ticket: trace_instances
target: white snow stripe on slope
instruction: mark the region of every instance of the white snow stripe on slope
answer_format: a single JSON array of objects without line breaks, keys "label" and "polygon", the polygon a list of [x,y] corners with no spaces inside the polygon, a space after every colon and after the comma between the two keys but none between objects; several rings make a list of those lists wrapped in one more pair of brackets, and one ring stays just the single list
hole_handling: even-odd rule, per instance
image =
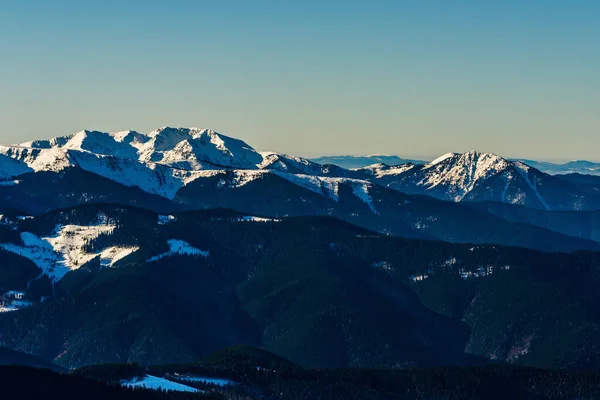
[{"label": "white snow stripe on slope", "polygon": [[99,253],[100,257],[100,263],[101,267],[112,267],[115,263],[131,254],[140,248],[137,246],[113,246],[103,250]]},{"label": "white snow stripe on slope", "polygon": [[120,382],[122,386],[133,388],[143,388],[153,390],[178,391],[181,392],[203,392],[198,389],[175,382],[169,380],[165,378],[162,378],[150,375],[146,375],[145,377],[141,378],[135,378],[129,381],[123,380]]},{"label": "white snow stripe on slope", "polygon": [[173,215],[159,215],[158,218],[158,224],[160,225],[164,225],[176,219],[175,218]]},{"label": "white snow stripe on slope", "polygon": [[374,214],[379,215],[379,212],[375,208],[373,204],[372,198],[369,192],[370,185],[366,183],[358,184],[360,183],[353,182],[352,187],[354,195],[360,199],[369,206],[369,207]]},{"label": "white snow stripe on slope", "polygon": [[525,164],[521,163],[517,163],[517,169],[534,193],[545,209],[549,210],[550,209],[548,205],[543,198],[539,192],[537,188],[536,181],[531,182],[529,175],[529,167]]},{"label": "white snow stripe on slope", "polygon": [[188,243],[184,241],[175,239],[169,239],[167,242],[170,250],[166,252],[150,258],[145,262],[152,262],[157,261],[163,258],[168,257],[175,255],[185,255],[196,256],[209,257],[209,252],[198,249],[192,246]]}]

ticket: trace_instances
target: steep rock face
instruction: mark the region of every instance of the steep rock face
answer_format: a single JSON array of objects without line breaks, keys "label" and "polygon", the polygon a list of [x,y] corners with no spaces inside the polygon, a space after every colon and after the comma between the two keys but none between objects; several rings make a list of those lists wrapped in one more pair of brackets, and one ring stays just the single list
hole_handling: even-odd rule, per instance
[{"label": "steep rock face", "polygon": [[462,154],[453,154],[437,160],[421,169],[422,173],[422,178],[417,184],[423,187],[427,190],[435,190],[436,187],[444,188],[448,198],[457,201],[461,200],[479,183],[494,175],[500,174],[505,172],[509,166],[509,162],[502,158],[493,154],[472,151]]},{"label": "steep rock face", "polygon": [[207,162],[215,165],[233,168],[255,168],[262,160],[262,156],[246,143],[240,140],[228,137],[207,129],[187,128],[172,128],[166,127],[154,131],[147,135],[150,139],[139,149],[139,161],[146,161],[160,162],[168,165],[187,162],[192,166],[196,163]]},{"label": "steep rock face", "polygon": [[422,194],[450,201],[491,201],[522,205],[538,209],[557,210],[572,210],[595,209],[600,206],[600,193],[596,184],[579,184],[572,180],[546,174],[521,162],[507,160],[494,154],[471,151],[463,154],[449,153],[425,165],[406,164],[392,167],[380,164],[353,171],[353,175],[405,193]]},{"label": "steep rock face", "polygon": [[488,179],[495,176],[508,176],[520,167],[500,157],[493,154],[471,151],[463,154],[451,153],[442,156],[430,163],[425,165],[408,164],[395,167],[381,166],[383,167],[372,166],[362,170],[369,172],[387,186],[395,189],[426,194],[447,200],[456,201],[461,201],[475,188],[479,186]]}]

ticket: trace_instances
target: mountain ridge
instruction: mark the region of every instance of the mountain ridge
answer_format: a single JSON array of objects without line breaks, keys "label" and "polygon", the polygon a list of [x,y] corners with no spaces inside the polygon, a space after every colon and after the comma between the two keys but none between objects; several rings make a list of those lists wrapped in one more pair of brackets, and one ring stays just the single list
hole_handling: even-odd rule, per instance
[{"label": "mountain ridge", "polygon": [[[193,183],[218,177],[226,188],[238,187],[268,174],[272,174],[327,197],[337,199],[337,185],[344,183],[354,188],[354,194],[368,205],[374,213],[378,212],[368,199],[373,184],[405,193],[425,195],[448,201],[496,201],[549,210],[587,210],[600,209],[600,184],[582,184],[574,180],[546,174],[519,161],[512,161],[491,153],[472,151],[464,153],[448,153],[427,164],[406,163],[394,167],[382,163],[356,169],[347,169],[333,165],[321,165],[307,159],[273,152],[257,151],[245,142],[208,129],[163,127],[146,134],[133,131],[110,133],[83,130],[75,134],[46,140],[32,141],[13,146],[0,146],[1,184],[5,186],[18,185],[20,175],[31,172],[58,172],[70,167],[80,168],[128,186],[136,186],[147,192],[174,200],[182,190]],[[223,177],[233,173],[237,179],[232,183]]]}]

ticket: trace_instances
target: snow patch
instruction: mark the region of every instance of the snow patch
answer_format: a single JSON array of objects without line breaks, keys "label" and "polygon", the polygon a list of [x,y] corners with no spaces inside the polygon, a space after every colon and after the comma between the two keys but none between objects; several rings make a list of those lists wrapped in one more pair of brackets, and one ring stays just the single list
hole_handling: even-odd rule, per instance
[{"label": "snow patch", "polygon": [[477,183],[505,170],[510,165],[508,161],[496,155],[489,153],[479,153],[475,151],[471,151],[463,154],[458,154],[450,153],[443,156],[431,163],[426,165],[423,170],[426,174],[422,178],[416,185],[428,187],[426,188],[430,190],[440,185],[448,187],[448,199],[455,201],[460,201],[474,188]]},{"label": "snow patch", "polygon": [[408,163],[395,166],[388,166],[384,164],[375,164],[362,168],[352,170],[356,171],[367,171],[375,177],[380,178],[388,176],[400,175],[415,168],[417,165]]},{"label": "snow patch", "polygon": [[170,257],[174,255],[184,255],[196,256],[209,257],[209,252],[198,249],[192,246],[188,243],[184,241],[175,239],[169,239],[167,242],[169,246],[169,251],[150,258],[145,262],[154,262],[166,257]]},{"label": "snow patch", "polygon": [[362,183],[352,182],[352,186],[353,194],[361,200],[366,204],[367,204],[370,209],[374,214],[379,215],[379,212],[375,208],[373,204],[371,195],[369,194],[369,190],[372,185],[365,182]]},{"label": "snow patch", "polygon": [[233,170],[233,176],[231,182],[230,187],[234,188],[241,187],[255,180],[263,177],[269,171],[255,170]]},{"label": "snow patch", "polygon": [[158,224],[160,225],[164,225],[176,219],[175,218],[173,215],[159,215],[158,218]]},{"label": "snow patch", "polygon": [[252,216],[244,216],[242,217],[237,219],[237,221],[246,222],[250,221],[255,222],[278,222],[282,221],[280,219],[268,218]]},{"label": "snow patch", "polygon": [[25,295],[25,292],[11,290],[6,293],[2,296],[0,296],[0,313],[7,312],[17,311],[23,308],[31,307],[32,302],[24,299]]},{"label": "snow patch", "polygon": [[100,257],[100,263],[101,267],[113,267],[115,263],[128,256],[138,250],[140,246],[113,246],[107,248],[103,250],[99,253]]},{"label": "snow patch", "polygon": [[162,378],[150,375],[146,375],[145,377],[141,378],[135,378],[131,380],[123,380],[119,383],[123,386],[131,388],[143,388],[153,390],[159,390],[183,392],[191,392],[196,393],[201,391],[195,388],[171,381],[165,378]]},{"label": "snow patch", "polygon": [[139,249],[137,246],[124,247],[120,246],[109,247],[97,253],[87,253],[84,249],[85,245],[103,234],[111,233],[115,229],[114,225],[106,224],[105,216],[99,215],[98,219],[99,224],[87,226],[73,225],[56,225],[52,236],[41,238],[29,232],[21,232],[22,246],[11,243],[0,244],[1,248],[20,255],[31,260],[41,269],[43,274],[48,276],[53,282],[60,281],[69,271],[77,269],[99,255],[102,267],[111,267],[118,261]]},{"label": "snow patch", "polygon": [[103,234],[112,233],[115,227],[114,225],[94,225],[90,226],[68,225],[57,225],[54,232],[54,236],[43,238],[43,240],[49,243],[55,253],[62,254],[62,260],[58,261],[71,270],[76,269],[89,261],[97,255],[95,254],[83,252],[83,247],[92,240]]},{"label": "snow patch", "polygon": [[0,304],[0,313],[10,312],[17,311],[24,308],[30,307],[33,304],[29,301],[23,300],[13,300],[3,304]]}]

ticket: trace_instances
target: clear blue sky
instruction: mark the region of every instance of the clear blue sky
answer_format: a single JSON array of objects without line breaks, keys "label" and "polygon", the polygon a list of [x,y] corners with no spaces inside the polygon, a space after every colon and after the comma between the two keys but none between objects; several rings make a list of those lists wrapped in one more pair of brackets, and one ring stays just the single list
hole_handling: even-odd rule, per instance
[{"label": "clear blue sky", "polygon": [[385,153],[426,157],[452,151],[481,150],[515,157],[600,159],[600,0],[392,1],[261,0],[123,1],[0,0],[0,143],[10,143],[71,133],[85,128],[109,131],[133,129],[145,132],[165,125],[206,127],[244,140],[258,149],[282,151],[301,155]]}]

